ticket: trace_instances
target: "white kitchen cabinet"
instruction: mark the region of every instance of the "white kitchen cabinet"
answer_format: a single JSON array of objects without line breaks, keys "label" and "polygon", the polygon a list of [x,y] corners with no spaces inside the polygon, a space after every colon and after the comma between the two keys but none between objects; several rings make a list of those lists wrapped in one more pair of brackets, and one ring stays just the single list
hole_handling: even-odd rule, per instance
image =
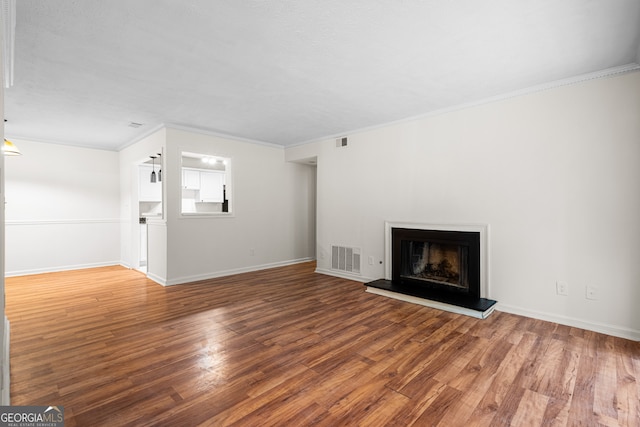
[{"label": "white kitchen cabinet", "polygon": [[[138,170],[139,184],[139,201],[154,202],[162,202],[162,183],[160,182],[150,183],[150,177],[153,169],[151,165],[140,165]],[[158,172],[156,169],[156,175]]]},{"label": "white kitchen cabinet", "polygon": [[189,169],[183,168],[182,173],[183,175],[182,177],[183,189],[196,190],[200,189],[200,171],[195,169]]},{"label": "white kitchen cabinet", "polygon": [[223,203],[224,172],[212,171],[200,171],[200,201],[204,202]]}]

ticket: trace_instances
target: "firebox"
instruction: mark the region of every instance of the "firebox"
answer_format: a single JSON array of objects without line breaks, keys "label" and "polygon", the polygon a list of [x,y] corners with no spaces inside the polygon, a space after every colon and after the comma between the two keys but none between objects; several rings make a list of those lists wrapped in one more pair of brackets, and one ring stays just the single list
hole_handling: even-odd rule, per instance
[{"label": "firebox", "polygon": [[479,233],[475,232],[392,228],[392,281],[397,284],[409,287],[414,287],[433,297],[448,295],[475,299],[480,298],[480,244]]},{"label": "firebox", "polygon": [[447,225],[396,223],[387,222],[385,226],[386,254],[385,278],[367,283],[367,291],[381,295],[481,318],[487,317],[494,309],[496,301],[486,298],[488,293],[487,254],[488,248],[487,241],[488,227],[480,225]]}]

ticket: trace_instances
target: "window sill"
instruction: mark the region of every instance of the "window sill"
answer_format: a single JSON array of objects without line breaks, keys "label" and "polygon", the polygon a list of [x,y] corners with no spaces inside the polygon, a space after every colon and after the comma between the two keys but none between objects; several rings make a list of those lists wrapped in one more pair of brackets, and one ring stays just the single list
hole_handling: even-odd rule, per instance
[{"label": "window sill", "polygon": [[182,212],[180,214],[180,218],[190,218],[188,219],[195,218],[227,218],[234,217],[234,214],[229,212]]}]

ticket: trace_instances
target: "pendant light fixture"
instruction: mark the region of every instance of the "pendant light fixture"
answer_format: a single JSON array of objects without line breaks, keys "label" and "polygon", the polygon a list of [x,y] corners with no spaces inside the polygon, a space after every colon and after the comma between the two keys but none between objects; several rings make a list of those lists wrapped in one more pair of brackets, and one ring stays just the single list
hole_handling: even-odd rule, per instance
[{"label": "pendant light fixture", "polygon": [[161,158],[162,154],[160,153],[157,154],[157,155],[159,159],[159,165],[158,178],[158,182],[161,182],[162,180],[162,169],[161,171],[162,163]]},{"label": "pendant light fixture", "polygon": [[150,182],[152,183],[156,183],[157,179],[156,181],[155,164],[155,162],[156,156],[150,156],[150,157],[152,160],[152,172],[150,178]]}]

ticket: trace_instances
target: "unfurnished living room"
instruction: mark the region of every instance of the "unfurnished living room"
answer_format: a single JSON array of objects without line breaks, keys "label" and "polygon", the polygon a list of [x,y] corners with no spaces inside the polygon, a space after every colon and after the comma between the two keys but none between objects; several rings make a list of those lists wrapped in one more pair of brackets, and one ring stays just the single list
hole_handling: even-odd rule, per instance
[{"label": "unfurnished living room", "polygon": [[52,426],[640,426],[640,63],[640,3],[636,0],[337,1],[75,0],[1,0],[4,154],[0,156],[1,228],[0,425],[41,418]]}]

